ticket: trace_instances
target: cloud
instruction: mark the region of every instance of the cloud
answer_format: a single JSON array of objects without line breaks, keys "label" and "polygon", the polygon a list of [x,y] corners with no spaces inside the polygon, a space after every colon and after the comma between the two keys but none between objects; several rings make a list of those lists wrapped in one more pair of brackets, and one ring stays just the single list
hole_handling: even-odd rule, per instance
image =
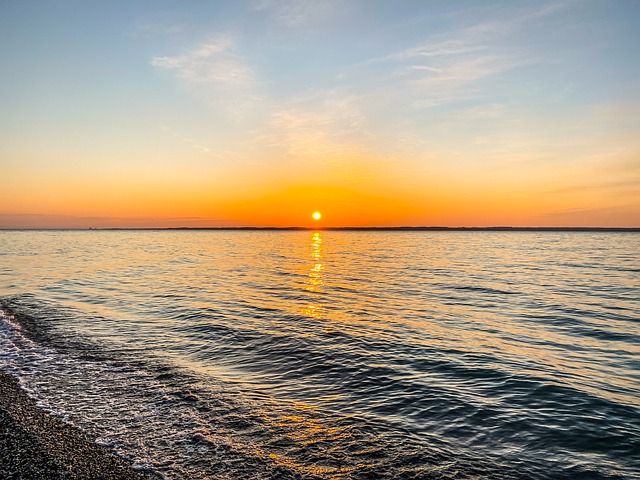
[{"label": "cloud", "polygon": [[202,44],[193,50],[177,56],[172,57],[168,56],[156,57],[152,59],[151,64],[158,68],[175,71],[179,77],[184,79],[191,83],[199,85],[221,85],[238,87],[249,86],[254,81],[254,72],[240,57],[235,51],[234,43],[230,37],[221,36],[217,38]]},{"label": "cloud", "polygon": [[629,192],[635,195],[640,195],[640,184],[637,178],[632,180],[609,181],[603,182],[599,182],[576,184],[567,186],[548,191],[549,193],[568,194],[572,194],[578,192],[589,192],[610,190],[623,196],[628,196]]},{"label": "cloud", "polygon": [[246,116],[250,108],[261,100],[260,96],[256,94],[257,84],[255,71],[240,55],[232,38],[224,35],[219,35],[180,55],[174,56],[161,56],[153,58],[150,63],[156,68],[173,72],[187,85],[208,101],[216,106],[220,106],[237,118],[242,118]]},{"label": "cloud", "polygon": [[640,206],[636,204],[622,204],[613,206],[601,207],[570,208],[570,209],[551,211],[541,215],[542,225],[555,226],[571,225],[609,227],[626,227],[637,228],[640,223]]},{"label": "cloud", "polygon": [[[270,149],[275,158],[298,159],[321,163],[346,163],[347,158],[360,157],[376,143],[386,152],[382,157],[412,150],[417,158],[435,148],[429,141],[450,120],[445,116],[431,116],[423,110],[455,103],[456,111],[490,98],[491,110],[466,111],[465,121],[474,120],[476,124],[491,121],[508,125],[509,115],[498,92],[489,90],[485,81],[519,67],[544,60],[530,52],[530,46],[514,41],[522,29],[541,21],[563,8],[565,4],[547,4],[517,10],[487,7],[479,18],[477,10],[466,14],[456,9],[454,22],[459,28],[442,33],[431,34],[392,52],[354,65],[329,88],[305,94],[293,91],[282,92],[278,98],[266,94],[271,88],[264,88],[265,96],[256,95],[260,85],[256,72],[242,56],[233,38],[227,35],[218,35],[179,55],[155,57],[151,62],[154,67],[173,73],[186,84],[215,104],[242,116],[244,111],[260,112],[254,118],[266,123],[250,132],[251,141],[242,147],[243,152],[250,150],[256,158],[262,158],[264,148]],[[308,0],[256,0],[252,6],[283,26],[298,27],[330,15],[334,3]],[[378,131],[380,118],[386,119],[385,130],[374,137],[369,131]],[[198,141],[171,133],[201,151]],[[478,128],[478,142],[487,140],[486,134]],[[427,119],[428,129],[419,125],[422,116]],[[419,130],[422,141],[418,142],[411,135]],[[503,156],[513,155],[511,147]]]},{"label": "cloud", "polygon": [[53,229],[62,228],[79,229],[102,228],[164,228],[232,226],[239,222],[222,219],[199,217],[124,217],[98,216],[82,216],[51,214],[0,214],[0,228],[7,229]]},{"label": "cloud", "polygon": [[183,135],[173,130],[167,126],[162,126],[161,129],[166,132],[188,144],[195,150],[199,152],[204,154],[211,153],[211,149],[199,143],[194,139]]},{"label": "cloud", "polygon": [[344,133],[338,125],[339,120],[329,115],[292,110],[282,110],[273,113],[267,127],[265,138],[270,146],[283,148],[287,154],[293,157],[309,160],[332,161],[350,154],[358,148],[349,142],[341,141],[339,137]]},{"label": "cloud", "polygon": [[281,108],[272,111],[268,123],[258,134],[260,141],[271,147],[283,149],[288,155],[297,158],[304,158],[313,160],[332,161],[352,155],[361,148],[356,141],[357,137],[362,134],[365,118],[358,105],[359,98],[332,91],[327,91],[294,97]]},{"label": "cloud", "polygon": [[421,109],[483,97],[481,81],[523,66],[547,61],[530,48],[511,39],[524,29],[533,27],[537,22],[559,11],[567,8],[568,4],[558,3],[544,5],[515,12],[511,11],[508,18],[502,17],[499,10],[484,11],[485,20],[477,22],[479,13],[475,7],[466,13],[456,12],[456,22],[462,26],[452,31],[430,35],[421,42],[401,50],[354,64],[347,75],[384,79],[380,86],[391,85],[388,95],[393,96],[399,91],[404,100],[403,104]]},{"label": "cloud", "polygon": [[375,140],[368,129],[369,120],[363,108],[367,108],[367,98],[357,95],[351,95],[343,91],[327,90],[293,97],[272,110],[266,124],[252,133],[252,147],[257,157],[270,158],[270,168],[277,172],[287,171],[288,175],[315,184],[324,183],[343,186],[388,184],[393,171],[404,171],[400,160],[372,148],[371,139]]},{"label": "cloud", "polygon": [[449,39],[440,42],[430,43],[419,45],[382,58],[386,60],[405,60],[417,58],[428,58],[447,57],[478,52],[486,49],[487,47],[483,45],[474,45],[458,39]]},{"label": "cloud", "polygon": [[476,55],[450,61],[437,63],[433,66],[422,65],[409,67],[410,72],[416,72],[422,70],[427,70],[427,74],[420,73],[420,78],[415,82],[424,84],[445,83],[449,85],[463,85],[509,69],[515,66],[514,62],[506,56],[502,55],[495,55],[475,56]]},{"label": "cloud", "polygon": [[179,12],[164,12],[146,19],[135,24],[131,33],[135,37],[143,39],[152,39],[158,37],[176,36],[185,33],[188,29],[185,15]]},{"label": "cloud", "polygon": [[319,19],[324,18],[329,15],[332,10],[330,1],[308,0],[258,0],[253,3],[256,10],[267,12],[270,18],[279,24],[292,28],[305,26]]}]

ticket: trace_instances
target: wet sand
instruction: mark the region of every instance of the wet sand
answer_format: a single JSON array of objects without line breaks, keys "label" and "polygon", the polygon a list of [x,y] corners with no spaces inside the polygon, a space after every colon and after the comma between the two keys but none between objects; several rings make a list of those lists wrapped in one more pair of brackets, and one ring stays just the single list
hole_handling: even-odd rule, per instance
[{"label": "wet sand", "polygon": [[0,479],[45,479],[49,480],[62,479],[94,480],[98,478],[107,480],[144,479],[158,479],[155,475],[135,471],[131,465],[107,449],[92,442],[90,438],[81,431],[65,423],[58,418],[46,413],[37,406],[35,402],[22,391],[13,377],[0,370]]}]

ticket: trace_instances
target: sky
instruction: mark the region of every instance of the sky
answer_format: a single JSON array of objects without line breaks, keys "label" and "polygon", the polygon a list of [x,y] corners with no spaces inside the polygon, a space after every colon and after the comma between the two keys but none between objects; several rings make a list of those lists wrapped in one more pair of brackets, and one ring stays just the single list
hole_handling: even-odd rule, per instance
[{"label": "sky", "polygon": [[[328,0],[168,1],[4,0],[0,8],[0,228],[66,228],[216,226],[390,226],[413,225],[470,226],[585,226],[640,227],[640,3],[636,0],[478,1],[420,0]],[[319,223],[310,218],[315,210],[323,214]]]}]

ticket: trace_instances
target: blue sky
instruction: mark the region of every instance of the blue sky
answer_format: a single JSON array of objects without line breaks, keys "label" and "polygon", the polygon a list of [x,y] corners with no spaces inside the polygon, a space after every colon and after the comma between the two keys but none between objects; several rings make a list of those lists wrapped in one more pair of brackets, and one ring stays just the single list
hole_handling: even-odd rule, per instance
[{"label": "blue sky", "polygon": [[[296,223],[295,215],[280,220],[270,212],[286,201],[304,203],[304,209],[350,210],[365,224],[415,224],[640,225],[640,121],[639,1],[361,1],[257,0],[226,2],[123,1],[101,2],[73,1],[5,2],[0,18],[2,74],[0,78],[0,171],[8,184],[0,197],[0,224],[33,214],[118,219],[162,226],[187,217],[199,225]],[[372,214],[394,204],[396,216]],[[314,194],[291,194],[298,188]]]}]

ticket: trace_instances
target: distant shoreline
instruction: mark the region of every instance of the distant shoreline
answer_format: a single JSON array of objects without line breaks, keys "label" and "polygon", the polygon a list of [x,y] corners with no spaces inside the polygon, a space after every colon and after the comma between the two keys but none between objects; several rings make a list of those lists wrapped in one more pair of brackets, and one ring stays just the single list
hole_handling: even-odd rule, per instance
[{"label": "distant shoreline", "polygon": [[325,227],[320,226],[316,227],[120,227],[98,228],[0,228],[0,231],[319,231],[369,231],[430,232],[451,231],[474,232],[623,232],[640,233],[640,227],[516,227],[504,226],[482,227],[459,227],[425,226],[374,227]]}]

